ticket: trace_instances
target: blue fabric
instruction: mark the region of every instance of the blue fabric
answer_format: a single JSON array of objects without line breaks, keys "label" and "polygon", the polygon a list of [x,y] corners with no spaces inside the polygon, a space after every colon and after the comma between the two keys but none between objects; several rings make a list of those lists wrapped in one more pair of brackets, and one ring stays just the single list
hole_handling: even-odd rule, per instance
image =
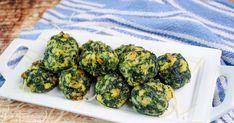
[{"label": "blue fabric", "polygon": [[[78,0],[62,0],[57,6],[47,11],[43,16],[41,20],[31,28],[23,29],[18,38],[22,39],[33,40],[37,39],[41,32],[46,29],[58,29],[81,30],[106,35],[114,35],[114,33],[131,36],[142,39],[157,41],[164,41],[168,39],[187,44],[218,49],[222,50],[222,57],[221,61],[222,65],[234,65],[234,3],[226,0],[111,0],[84,0],[86,1]],[[217,86],[214,99],[213,106],[220,104],[223,100],[225,95],[226,80],[222,76],[217,82]],[[214,122],[234,123],[234,115],[233,110]],[[18,57],[15,57],[9,61],[9,66],[13,67],[18,63],[26,49],[19,49]],[[4,79],[0,75],[0,86]]]}]

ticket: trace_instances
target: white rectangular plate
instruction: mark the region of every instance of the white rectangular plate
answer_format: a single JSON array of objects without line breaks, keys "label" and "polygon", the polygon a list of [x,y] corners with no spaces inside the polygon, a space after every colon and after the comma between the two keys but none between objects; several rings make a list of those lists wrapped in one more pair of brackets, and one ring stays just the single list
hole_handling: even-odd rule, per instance
[{"label": "white rectangular plate", "polygon": [[[123,44],[133,44],[141,46],[159,56],[165,53],[174,53],[172,52],[180,53],[185,57],[189,64],[192,75],[191,81],[180,89],[175,91],[175,98],[170,103],[170,105],[166,112],[160,117],[155,117],[143,115],[136,112],[131,109],[130,105],[126,105],[119,109],[113,109],[105,107],[99,104],[94,100],[88,102],[84,100],[80,101],[72,101],[64,98],[63,94],[56,88],[48,93],[40,94],[31,93],[21,88],[22,80],[20,77],[21,73],[25,71],[31,64],[34,60],[42,59],[47,42],[51,36],[57,34],[58,30],[44,31],[37,40],[32,42],[15,40],[5,51],[0,58],[1,63],[0,66],[0,70],[6,80],[4,84],[0,89],[0,96],[34,104],[50,107],[90,116],[116,122],[132,122],[136,123],[153,122],[167,123],[184,122],[209,122],[208,118],[212,107],[212,101],[216,80],[218,76],[218,67],[220,64],[221,51],[212,49],[185,45],[174,43],[164,43],[160,42],[146,41],[129,37],[120,37],[97,35],[92,33],[73,31],[65,31],[75,38],[80,45],[89,40],[97,40],[102,41],[111,46],[113,49]],[[16,67],[13,69],[7,68],[7,62],[14,51],[21,46],[25,46],[29,48],[28,51]],[[86,96],[92,96],[93,92],[93,87]]]}]

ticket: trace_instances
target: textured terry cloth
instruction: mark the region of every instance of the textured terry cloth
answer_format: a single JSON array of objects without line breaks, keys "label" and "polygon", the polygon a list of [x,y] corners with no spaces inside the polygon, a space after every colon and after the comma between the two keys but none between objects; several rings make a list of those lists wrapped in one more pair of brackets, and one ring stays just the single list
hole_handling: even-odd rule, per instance
[{"label": "textured terry cloth", "polygon": [[[119,35],[132,36],[141,39],[147,40],[168,42],[169,41],[179,42],[193,45],[218,49],[222,50],[222,56],[221,63],[224,65],[234,65],[234,3],[223,0],[146,0],[84,0],[86,1],[78,0],[63,0],[55,7],[47,11],[39,21],[31,28],[23,29],[17,39],[24,39],[30,41],[36,40],[42,31],[48,29],[56,29],[79,30],[106,35]],[[226,86],[227,84],[225,77],[220,77],[217,82],[213,106],[216,106],[221,103],[224,99]],[[9,67],[14,68],[20,60],[27,49],[25,48],[19,48],[8,63]],[[234,123],[234,110],[213,122]],[[4,83],[4,78],[0,76],[0,85]]]}]

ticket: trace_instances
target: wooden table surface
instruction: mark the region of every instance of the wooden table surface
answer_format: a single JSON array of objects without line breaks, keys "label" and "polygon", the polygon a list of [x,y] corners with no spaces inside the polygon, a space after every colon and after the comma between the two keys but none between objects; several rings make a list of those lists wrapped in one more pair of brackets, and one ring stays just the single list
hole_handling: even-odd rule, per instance
[{"label": "wooden table surface", "polygon": [[[0,52],[1,54],[4,50],[17,35],[23,27],[29,27],[36,23],[40,18],[45,10],[54,6],[59,3],[59,0],[0,0]],[[0,97],[0,123],[30,123],[59,122],[83,122],[81,123],[106,122],[101,120],[100,120],[64,111],[43,107],[25,103],[5,99]]]}]

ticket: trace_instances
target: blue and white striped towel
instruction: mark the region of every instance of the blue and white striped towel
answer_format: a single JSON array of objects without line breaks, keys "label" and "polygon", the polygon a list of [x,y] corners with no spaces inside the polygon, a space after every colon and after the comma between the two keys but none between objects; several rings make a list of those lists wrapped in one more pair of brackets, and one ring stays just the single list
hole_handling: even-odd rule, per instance
[{"label": "blue and white striped towel", "polygon": [[[62,0],[59,4],[52,9],[48,10],[39,21],[38,23],[31,28],[23,29],[18,38],[35,41],[33,40],[37,39],[41,32],[46,29],[52,29],[56,28],[74,30],[80,30],[108,35],[124,35],[133,36],[141,39],[157,41],[174,41],[198,46],[214,48],[222,50],[222,58],[221,63],[225,65],[234,65],[234,3],[227,0],[150,0],[84,0],[86,1],[78,0]],[[214,98],[213,105],[215,106],[222,102],[225,95],[226,82],[224,77],[221,77],[217,82],[217,87]],[[22,57],[25,52],[26,48],[20,48],[17,53],[9,63],[9,67],[14,67]],[[216,122],[234,123],[234,110],[215,121]],[[0,85],[4,79],[3,77],[0,77]]]}]

